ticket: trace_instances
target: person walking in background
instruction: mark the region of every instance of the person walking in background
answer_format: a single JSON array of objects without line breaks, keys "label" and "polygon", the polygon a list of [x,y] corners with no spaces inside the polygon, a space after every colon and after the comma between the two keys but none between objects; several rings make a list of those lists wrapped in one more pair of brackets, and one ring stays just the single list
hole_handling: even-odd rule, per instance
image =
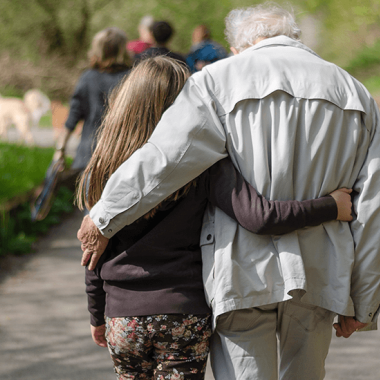
[{"label": "person walking in background", "polygon": [[139,39],[128,41],[126,47],[132,59],[134,59],[135,55],[139,54],[152,46],[154,42],[154,40],[151,29],[154,22],[154,18],[149,15],[145,15],[141,20],[138,26]]},{"label": "person walking in background", "polygon": [[186,62],[192,72],[200,71],[203,67],[219,60],[227,57],[227,53],[223,46],[211,40],[211,34],[209,29],[204,25],[198,25],[194,30],[192,34],[192,46],[190,52],[186,58]]},{"label": "person walking in background", "polygon": [[154,40],[153,46],[149,48],[142,53],[135,56],[135,62],[137,63],[146,58],[155,56],[164,55],[182,62],[186,64],[185,58],[181,54],[173,52],[168,48],[168,44],[174,33],[174,31],[170,23],[163,21],[157,21],[152,24],[151,30]]},{"label": "person walking in background", "polygon": [[[118,378],[162,378],[203,379],[209,348],[209,339],[211,335],[211,323],[210,310],[205,300],[202,279],[200,240],[209,241],[211,236],[200,237],[203,216],[208,202],[223,210],[232,218],[252,232],[281,234],[309,225],[315,225],[338,218],[351,221],[351,203],[349,194],[343,190],[334,191],[331,197],[324,197],[317,200],[300,202],[295,201],[273,202],[263,198],[247,183],[228,158],[218,162],[196,179],[178,190],[133,224],[125,227],[113,237],[95,271],[86,270],[86,286],[93,339],[98,345],[109,348]],[[190,74],[183,64],[166,57],[159,56],[145,60],[135,67],[110,100],[110,108],[105,117],[97,147],[81,179],[78,190],[78,204],[89,209],[98,201],[108,177],[129,157],[147,141],[163,113],[174,101]]]},{"label": "person walking in background", "polygon": [[110,92],[130,70],[130,59],[125,48],[127,41],[126,33],[117,27],[111,27],[98,32],[93,38],[88,55],[89,63],[89,68],[81,76],[76,86],[70,102],[70,108],[68,117],[66,121],[64,130],[58,138],[55,156],[55,159],[59,159],[64,156],[67,143],[78,122],[82,120],[84,121],[80,142],[71,169],[75,169],[79,172],[85,168],[89,160],[96,145],[96,133],[100,125],[103,114],[107,106],[107,100]]},{"label": "person walking in background", "polygon": [[[375,329],[380,308],[380,246],[378,242],[378,230],[380,222],[380,114],[377,105],[365,87],[341,68],[320,58],[317,54],[300,42],[300,31],[291,12],[270,2],[254,7],[234,10],[226,17],[226,35],[234,56],[214,63],[191,76],[173,105],[165,112],[147,144],[133,154],[109,179],[98,203],[94,205],[77,236],[82,237],[83,263],[93,254],[95,263],[109,237],[147,212],[166,197],[228,154],[243,176],[266,198],[284,200],[313,198],[342,186],[353,188],[354,220],[349,224],[333,221],[280,236],[260,236],[247,231],[217,208],[207,209],[202,232],[212,237],[209,242],[202,242],[203,278],[208,305],[212,308],[214,332],[211,344],[211,364],[216,379],[321,380],[325,374],[324,364],[331,340],[333,319],[338,314],[340,319],[334,326],[338,336],[348,337],[359,329]],[[88,234],[99,238],[89,241]]]}]

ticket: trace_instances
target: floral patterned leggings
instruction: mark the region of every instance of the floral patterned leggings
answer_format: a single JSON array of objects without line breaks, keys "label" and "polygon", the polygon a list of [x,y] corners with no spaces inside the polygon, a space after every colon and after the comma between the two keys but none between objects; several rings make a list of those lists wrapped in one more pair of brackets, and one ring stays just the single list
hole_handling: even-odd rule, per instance
[{"label": "floral patterned leggings", "polygon": [[132,379],[167,380],[204,380],[207,358],[209,351],[209,339],[211,335],[211,319],[210,314],[200,315],[170,314],[168,315],[157,315],[137,317],[106,318],[106,338],[116,374],[118,380]]}]

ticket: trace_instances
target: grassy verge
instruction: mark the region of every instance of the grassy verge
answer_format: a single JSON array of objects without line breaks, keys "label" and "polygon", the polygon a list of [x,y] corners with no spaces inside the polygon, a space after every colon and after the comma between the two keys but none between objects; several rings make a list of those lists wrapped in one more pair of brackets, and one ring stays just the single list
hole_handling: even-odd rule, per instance
[{"label": "grassy verge", "polygon": [[52,113],[53,112],[49,111],[44,115],[42,116],[39,122],[39,127],[42,128],[53,128],[52,117]]},{"label": "grassy verge", "polygon": [[40,184],[43,180],[47,169],[52,159],[54,149],[50,148],[30,147],[22,145],[5,143],[0,142],[0,205],[18,195],[28,192]]},{"label": "grassy verge", "polygon": [[0,87],[0,93],[2,97],[13,97],[22,98],[23,96],[23,91],[20,89],[14,86],[7,85],[5,86]]},{"label": "grassy verge", "polygon": [[39,235],[46,233],[52,225],[58,224],[65,215],[73,211],[73,195],[72,191],[65,187],[61,187],[58,191],[54,200],[51,210],[46,218],[42,221],[32,222],[29,202],[25,202],[15,209],[8,213],[4,211],[0,214],[0,256],[11,254],[16,254],[16,255],[29,253],[33,251],[32,245]]},{"label": "grassy verge", "polygon": [[[32,190],[42,183],[47,169],[51,161],[54,152],[54,148],[48,148],[30,147],[22,145],[5,143],[0,143],[0,209],[1,210],[1,205],[15,198]],[[9,212],[4,211],[0,211],[0,250],[0,255],[13,254],[20,254],[27,253],[32,251],[32,244],[40,234],[44,233],[48,230],[50,226],[60,222],[63,216],[73,210],[73,192],[67,188],[61,187],[58,191],[55,198],[50,212],[44,220],[36,222],[31,221],[30,205],[29,202],[25,202]],[[69,159],[66,162],[69,167],[72,160]]]}]

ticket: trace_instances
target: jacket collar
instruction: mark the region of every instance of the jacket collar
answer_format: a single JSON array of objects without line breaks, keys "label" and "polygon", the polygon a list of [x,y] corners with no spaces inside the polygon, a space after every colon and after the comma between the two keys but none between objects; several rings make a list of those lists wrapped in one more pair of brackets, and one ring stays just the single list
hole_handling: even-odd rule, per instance
[{"label": "jacket collar", "polygon": [[250,52],[263,48],[277,46],[288,46],[302,49],[318,57],[319,57],[316,53],[305,45],[300,42],[283,35],[279,36],[264,39],[255,45],[248,48],[241,52],[240,54],[244,54]]}]

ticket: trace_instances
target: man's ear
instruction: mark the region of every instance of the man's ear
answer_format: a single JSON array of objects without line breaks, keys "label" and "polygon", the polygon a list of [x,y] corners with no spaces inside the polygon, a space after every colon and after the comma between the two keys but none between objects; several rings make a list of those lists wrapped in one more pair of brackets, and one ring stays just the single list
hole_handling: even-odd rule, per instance
[{"label": "man's ear", "polygon": [[233,47],[230,47],[230,49],[233,54],[234,55],[238,55],[239,53],[237,49]]}]

